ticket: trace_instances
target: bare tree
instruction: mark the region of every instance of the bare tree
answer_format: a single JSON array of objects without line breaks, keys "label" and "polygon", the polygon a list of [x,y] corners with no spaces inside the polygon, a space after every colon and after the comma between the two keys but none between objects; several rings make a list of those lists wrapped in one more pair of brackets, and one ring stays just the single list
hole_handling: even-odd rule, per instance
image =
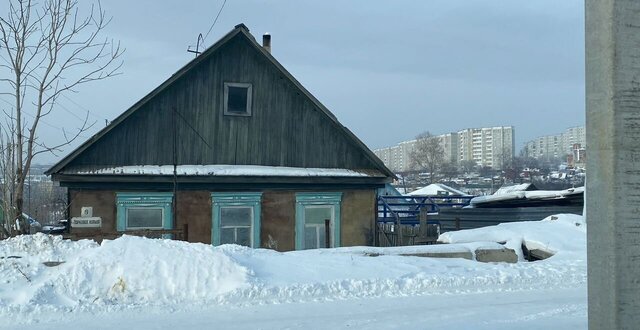
[{"label": "bare tree", "polygon": [[0,238],[5,238],[9,236],[11,221],[8,220],[13,217],[12,210],[12,205],[11,201],[13,196],[13,192],[15,188],[15,171],[13,165],[14,165],[15,151],[13,147],[14,145],[10,139],[15,135],[15,130],[11,127],[11,123],[7,121],[6,126],[10,129],[6,132],[2,130],[4,125],[0,125],[0,203],[0,210]]},{"label": "bare tree", "polygon": [[472,173],[475,169],[477,165],[476,161],[472,159],[468,159],[470,160],[464,160],[460,161],[460,166],[462,171],[466,174]]},{"label": "bare tree", "polygon": [[[0,54],[5,56],[0,57],[0,67],[9,72],[0,81],[7,85],[9,92],[1,94],[12,96],[15,103],[7,115],[15,131],[12,141],[15,158],[13,166],[15,175],[15,188],[12,202],[18,219],[22,219],[25,181],[34,157],[43,153],[56,153],[77,139],[81,133],[92,126],[88,123],[88,112],[81,127],[70,131],[63,130],[64,141],[51,143],[40,138],[38,134],[43,118],[56,113],[58,99],[68,93],[76,92],[78,87],[90,82],[106,79],[117,74],[122,63],[119,59],[123,51],[119,44],[101,37],[101,33],[110,21],[106,16],[99,3],[81,11],[76,0],[43,0],[37,3],[30,0],[9,0],[9,8],[5,16],[0,18]],[[26,224],[20,228],[26,229]]]},{"label": "bare tree", "polygon": [[513,157],[510,162],[506,164],[506,165],[503,169],[504,173],[504,177],[515,184],[519,179],[522,184],[522,178],[520,175],[524,167],[524,160],[520,157]]},{"label": "bare tree", "polygon": [[413,149],[410,154],[410,158],[415,169],[419,171],[426,171],[429,175],[430,184],[434,182],[434,177],[444,162],[444,150],[438,137],[434,136],[430,132],[426,132],[416,136],[416,142]]},{"label": "bare tree", "polygon": [[450,181],[455,177],[459,175],[458,167],[456,163],[450,162],[444,162],[441,166],[440,173],[446,178]]}]

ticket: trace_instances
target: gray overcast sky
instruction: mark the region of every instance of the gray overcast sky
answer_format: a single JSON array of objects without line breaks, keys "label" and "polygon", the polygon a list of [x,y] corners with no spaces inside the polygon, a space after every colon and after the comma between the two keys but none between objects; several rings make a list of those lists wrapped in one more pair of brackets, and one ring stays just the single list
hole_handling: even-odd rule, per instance
[{"label": "gray overcast sky", "polygon": [[[513,125],[516,129],[516,152],[527,141],[537,136],[562,132],[565,128],[584,124],[584,11],[582,0],[515,0],[368,1],[228,0],[215,27],[204,43],[208,47],[242,21],[259,41],[264,32],[272,33],[273,55],[347,126],[371,148],[393,145],[427,130],[439,134],[471,127]],[[77,104],[61,99],[65,107],[81,116],[85,107],[98,114],[95,128],[84,134],[87,138],[104,126],[104,118],[112,120],[194,57],[186,52],[187,46],[195,44],[198,33],[206,34],[223,1],[151,1],[103,0],[103,8],[114,18],[105,34],[121,41],[126,50],[122,75],[107,81],[95,83],[70,96]],[[63,110],[58,116],[46,119],[50,125],[72,127],[80,122]],[[48,139],[59,139],[60,131],[44,125],[42,135]],[[59,158],[48,156],[39,159],[38,163],[51,163]],[[65,155],[73,149],[68,148],[60,156]]]}]

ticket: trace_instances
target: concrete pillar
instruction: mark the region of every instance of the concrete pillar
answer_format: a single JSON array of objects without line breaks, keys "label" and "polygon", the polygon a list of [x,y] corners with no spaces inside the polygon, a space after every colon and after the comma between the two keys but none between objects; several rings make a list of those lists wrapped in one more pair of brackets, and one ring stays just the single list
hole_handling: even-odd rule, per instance
[{"label": "concrete pillar", "polygon": [[588,149],[587,162],[587,179],[588,269],[589,329],[637,329],[640,325],[640,0],[586,0],[586,72],[587,140]]}]

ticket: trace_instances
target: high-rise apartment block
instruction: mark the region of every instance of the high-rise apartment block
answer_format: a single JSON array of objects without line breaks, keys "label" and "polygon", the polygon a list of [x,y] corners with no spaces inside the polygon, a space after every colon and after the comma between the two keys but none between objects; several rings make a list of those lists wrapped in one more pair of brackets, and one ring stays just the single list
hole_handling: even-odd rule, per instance
[{"label": "high-rise apartment block", "polygon": [[542,136],[537,138],[526,143],[522,152],[524,156],[531,157],[542,160],[550,160],[555,158],[564,159],[573,152],[574,146],[577,144],[586,149],[586,134],[584,126],[570,127],[561,134]]},{"label": "high-rise apartment block", "polygon": [[[514,154],[514,128],[511,126],[503,126],[499,127],[479,128],[464,129],[458,132],[444,134],[436,136],[439,140],[443,150],[443,156],[446,161],[458,163],[462,160],[474,160],[479,166],[488,166],[496,169],[500,169],[509,162],[510,162]],[[411,140],[402,142],[395,146],[374,150],[374,153],[392,170],[398,172],[404,172],[414,170],[410,155],[415,145],[416,140]]]},{"label": "high-rise apartment block", "polygon": [[457,133],[459,137],[459,154],[457,158],[458,161],[471,160],[475,161],[477,165],[491,167],[494,169],[502,169],[513,159],[515,144],[514,137],[515,139],[514,128],[511,126],[500,126],[502,127],[474,128],[462,130]]}]

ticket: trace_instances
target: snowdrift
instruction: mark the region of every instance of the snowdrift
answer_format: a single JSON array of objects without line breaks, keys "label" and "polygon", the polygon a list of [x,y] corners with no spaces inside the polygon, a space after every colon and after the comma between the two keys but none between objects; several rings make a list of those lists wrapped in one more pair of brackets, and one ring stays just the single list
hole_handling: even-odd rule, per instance
[{"label": "snowdrift", "polygon": [[[527,290],[542,287],[563,288],[586,283],[585,225],[580,216],[560,215],[557,219],[505,225],[442,235],[441,240],[452,242],[468,242],[474,246],[502,242],[518,251],[521,240],[535,241],[558,252],[554,257],[538,262],[520,262],[515,264],[483,263],[462,259],[444,259],[404,256],[398,254],[419,252],[425,249],[454,249],[454,246],[386,248],[360,247],[298,251],[283,253],[262,249],[251,249],[234,245],[215,247],[208,245],[125,236],[99,245],[91,241],[64,241],[57,237],[41,234],[17,237],[0,242],[0,316],[11,317],[43,311],[109,311],[150,306],[168,307],[174,310],[210,304],[256,304],[411,295]],[[48,267],[42,262],[55,262]]]},{"label": "snowdrift", "polygon": [[[0,305],[56,305],[66,307],[73,307],[90,304],[94,305],[113,304],[137,305],[144,304],[169,304],[200,300],[213,299],[220,295],[247,285],[248,269],[237,264],[226,254],[207,245],[167,240],[156,240],[127,236],[112,241],[106,240],[100,245],[88,240],[76,242],[62,240],[60,236],[38,235],[20,236],[0,243],[0,256],[2,260],[0,272],[4,282],[0,287]],[[43,262],[62,262],[55,267],[46,267]]]}]

